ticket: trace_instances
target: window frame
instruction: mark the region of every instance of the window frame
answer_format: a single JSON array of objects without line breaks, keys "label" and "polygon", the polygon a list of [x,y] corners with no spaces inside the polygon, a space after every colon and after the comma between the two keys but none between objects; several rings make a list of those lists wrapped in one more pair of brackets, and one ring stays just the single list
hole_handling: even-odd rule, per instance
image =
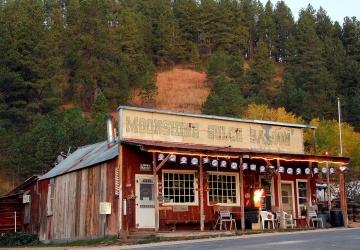
[{"label": "window frame", "polygon": [[193,189],[194,191],[194,202],[163,202],[164,207],[165,206],[169,205],[170,206],[182,205],[189,206],[187,205],[193,206],[197,206],[199,205],[198,196],[198,178],[196,174],[199,171],[193,170],[163,170],[162,173],[162,195],[165,199],[164,190],[165,190],[164,179],[164,174],[192,174],[194,177]]},{"label": "window frame", "polygon": [[210,206],[240,206],[240,187],[239,174],[234,172],[229,172],[211,171],[207,171],[207,174],[210,175],[214,175],[231,176],[235,176],[236,198],[237,203],[210,203],[210,190],[209,181],[207,180],[208,191],[207,192],[207,204]]},{"label": "window frame", "polygon": [[[309,190],[307,188],[308,180],[306,179],[296,179],[296,186],[297,202],[297,206],[298,218],[306,218],[306,215],[304,216],[301,215],[301,207],[305,206],[306,209],[309,201],[308,202]],[[299,190],[299,185],[300,181],[301,183],[305,183],[306,193],[306,201],[305,205],[301,204],[300,205],[299,199],[300,201]],[[302,196],[301,198],[303,198]]]}]

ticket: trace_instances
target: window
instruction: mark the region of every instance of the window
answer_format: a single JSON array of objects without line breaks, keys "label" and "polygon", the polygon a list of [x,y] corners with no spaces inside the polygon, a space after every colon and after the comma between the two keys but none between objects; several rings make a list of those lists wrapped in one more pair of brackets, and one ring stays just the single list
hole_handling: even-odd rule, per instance
[{"label": "window", "polygon": [[47,215],[49,216],[53,214],[53,206],[54,200],[55,188],[55,184],[54,179],[50,179],[50,183],[48,187],[47,205]]},{"label": "window", "polygon": [[239,205],[239,191],[238,189],[239,185],[238,176],[237,174],[217,173],[209,173],[208,180],[208,186],[209,190],[208,197],[209,204],[214,204],[235,205]]},{"label": "window", "polygon": [[197,204],[197,196],[195,190],[195,176],[194,172],[183,172],[178,171],[174,172],[163,172],[163,193],[164,199],[166,203],[185,204]]},{"label": "window", "polygon": [[297,184],[297,188],[298,206],[298,215],[302,217],[306,216],[307,197],[307,181],[299,181],[298,179]]}]

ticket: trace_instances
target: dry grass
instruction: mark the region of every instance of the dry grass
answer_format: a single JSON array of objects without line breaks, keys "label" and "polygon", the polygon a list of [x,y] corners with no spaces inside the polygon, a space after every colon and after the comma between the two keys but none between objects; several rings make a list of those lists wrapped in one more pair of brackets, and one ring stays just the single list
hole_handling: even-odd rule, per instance
[{"label": "dry grass", "polygon": [[[199,72],[179,66],[177,66],[170,70],[161,72],[158,72],[156,79],[157,85],[157,93],[154,99],[154,103],[151,106],[158,109],[163,109],[175,111],[197,113],[201,113],[201,108],[210,91],[210,85],[207,81],[207,77],[205,72]],[[133,96],[132,100],[129,104],[139,106],[147,106],[141,100],[139,94],[135,91],[132,96]]]}]

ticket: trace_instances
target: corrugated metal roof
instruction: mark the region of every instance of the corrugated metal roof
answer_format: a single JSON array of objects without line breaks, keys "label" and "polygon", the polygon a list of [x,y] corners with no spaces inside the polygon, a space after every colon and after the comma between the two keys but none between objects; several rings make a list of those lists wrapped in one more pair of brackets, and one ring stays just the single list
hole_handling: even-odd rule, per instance
[{"label": "corrugated metal roof", "polygon": [[118,112],[119,111],[123,109],[128,110],[140,111],[152,113],[168,114],[171,115],[184,116],[201,118],[214,119],[228,121],[242,122],[260,124],[269,125],[282,126],[298,128],[305,128],[316,129],[316,127],[311,125],[299,124],[280,122],[269,121],[252,119],[244,119],[229,117],[218,116],[212,115],[197,114],[189,113],[184,112],[184,113],[165,110],[161,110],[138,107],[128,106],[122,106],[122,105],[117,108]]},{"label": "corrugated metal roof", "polygon": [[41,180],[50,178],[74,171],[92,166],[112,159],[118,156],[118,144],[116,143],[109,148],[107,141],[103,141],[95,144],[84,146],[79,148],[74,152],[44,175],[39,178]]}]

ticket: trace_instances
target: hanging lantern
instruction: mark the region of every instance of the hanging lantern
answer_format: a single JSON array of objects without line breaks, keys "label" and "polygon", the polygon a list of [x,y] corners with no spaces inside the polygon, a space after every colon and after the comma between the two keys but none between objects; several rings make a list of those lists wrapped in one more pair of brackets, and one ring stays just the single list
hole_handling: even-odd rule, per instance
[{"label": "hanging lantern", "polygon": [[330,174],[335,174],[336,170],[335,172],[335,168],[331,167],[329,171],[330,171]]},{"label": "hanging lantern", "polygon": [[159,155],[158,153],[157,160],[159,161],[163,161],[165,157],[164,154],[160,153]]},{"label": "hanging lantern", "polygon": [[311,171],[310,168],[306,168],[305,170],[305,174],[308,175],[312,172]]},{"label": "hanging lantern", "polygon": [[301,168],[297,168],[296,170],[296,174],[299,175],[301,174]]},{"label": "hanging lantern", "polygon": [[170,154],[169,161],[172,162],[176,162],[176,155],[172,154],[171,156]]},{"label": "hanging lantern", "polygon": [[347,166],[340,166],[340,168],[339,168],[341,172],[345,172],[349,169],[348,168]]},{"label": "hanging lantern", "polygon": [[187,157],[184,156],[180,158],[180,164],[183,165],[187,165]]},{"label": "hanging lantern", "polygon": [[210,163],[210,159],[208,157],[204,157],[206,158],[203,158],[203,164],[206,165]]},{"label": "hanging lantern", "polygon": [[293,173],[293,168],[287,168],[287,174],[292,175]]},{"label": "hanging lantern", "polygon": [[251,164],[250,166],[250,170],[255,171],[256,171],[256,165],[255,164]]},{"label": "hanging lantern", "polygon": [[191,165],[194,166],[198,166],[198,158],[192,158],[191,161]]},{"label": "hanging lantern", "polygon": [[313,168],[313,173],[316,174],[320,173],[319,172],[319,169],[316,167]]},{"label": "hanging lantern", "polygon": [[243,170],[247,170],[248,168],[248,163],[243,163],[242,166]]},{"label": "hanging lantern", "polygon": [[228,163],[224,160],[220,162],[220,167],[225,168],[226,168],[227,164]]},{"label": "hanging lantern", "polygon": [[214,159],[214,161],[213,159],[211,163],[212,167],[218,167],[218,160]]},{"label": "hanging lantern", "polygon": [[260,173],[264,173],[265,171],[265,166],[262,165],[262,167],[261,165],[259,169]]},{"label": "hanging lantern", "polygon": [[322,173],[325,174],[327,174],[328,170],[328,168],[324,167],[322,169]]},{"label": "hanging lantern", "polygon": [[285,169],[284,167],[280,166],[279,169],[279,173],[284,173]]},{"label": "hanging lantern", "polygon": [[236,170],[238,166],[239,165],[235,162],[232,162],[230,166],[231,169]]}]

